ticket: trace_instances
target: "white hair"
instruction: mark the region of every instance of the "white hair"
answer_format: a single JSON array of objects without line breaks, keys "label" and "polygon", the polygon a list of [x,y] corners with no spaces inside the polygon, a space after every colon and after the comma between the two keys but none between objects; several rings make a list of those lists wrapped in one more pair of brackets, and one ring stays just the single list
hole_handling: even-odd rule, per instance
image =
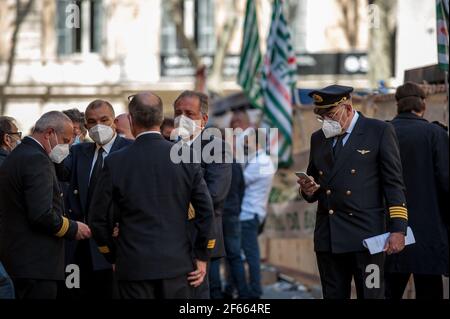
[{"label": "white hair", "polygon": [[44,114],[39,118],[34,127],[34,132],[41,133],[49,128],[53,128],[57,133],[62,133],[64,130],[64,126],[65,122],[72,124],[72,122],[68,116],[61,112],[57,111],[51,111]]}]

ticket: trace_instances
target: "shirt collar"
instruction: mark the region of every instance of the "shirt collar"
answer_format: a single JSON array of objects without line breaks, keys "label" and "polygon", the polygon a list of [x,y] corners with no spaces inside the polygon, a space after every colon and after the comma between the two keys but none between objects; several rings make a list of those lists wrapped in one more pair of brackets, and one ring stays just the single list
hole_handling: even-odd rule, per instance
[{"label": "shirt collar", "polygon": [[117,137],[117,134],[115,134],[113,138],[106,144],[102,146],[96,145],[96,150],[100,149],[100,147],[104,149],[105,155],[107,155],[109,154],[114,143]]},{"label": "shirt collar", "polygon": [[136,139],[143,135],[150,134],[157,134],[161,135],[162,134],[158,131],[146,131],[144,132],[143,132],[137,135],[136,138]]},{"label": "shirt collar", "polygon": [[357,111],[354,111],[354,115],[350,124],[346,131],[346,134],[347,132],[349,136],[352,132],[354,128],[359,117],[359,115]]}]

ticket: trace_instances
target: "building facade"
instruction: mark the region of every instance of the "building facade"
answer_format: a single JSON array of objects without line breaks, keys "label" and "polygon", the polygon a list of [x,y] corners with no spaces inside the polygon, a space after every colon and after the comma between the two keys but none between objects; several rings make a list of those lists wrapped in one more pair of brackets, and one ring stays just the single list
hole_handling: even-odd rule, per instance
[{"label": "building facade", "polygon": [[[191,42],[202,62],[211,70],[221,48],[218,44],[229,21],[234,21],[232,32],[226,44],[223,61],[220,66],[220,93],[225,95],[241,89],[236,83],[246,0],[34,0],[16,33],[16,0],[0,0],[0,91],[5,101],[2,113],[17,118],[24,131],[31,127],[36,119],[44,112],[55,109],[60,110],[76,107],[83,110],[90,101],[96,98],[109,99],[119,113],[125,110],[128,95],[140,90],[153,90],[162,96],[167,116],[172,115],[171,104],[180,90],[194,88],[195,66],[183,44],[183,36]],[[299,87],[314,88],[336,82],[362,88],[369,88],[368,74],[370,70],[368,63],[369,30],[376,25],[377,13],[366,0],[349,1],[337,0],[285,0],[286,16],[291,27],[292,39],[297,54]],[[395,67],[390,78],[401,83],[404,69],[435,62],[437,58],[433,46],[433,1],[398,0],[396,32],[399,48],[395,53]],[[271,16],[271,0],[255,0],[257,4],[259,27],[263,52]],[[428,45],[417,50],[417,57],[410,54],[411,37],[423,41]],[[416,20],[415,5],[419,5],[428,16]],[[181,22],[177,25],[171,8],[176,1]],[[22,10],[31,0],[20,0]],[[11,64],[10,53],[14,45],[15,54]],[[407,31],[414,25],[414,35]]]}]

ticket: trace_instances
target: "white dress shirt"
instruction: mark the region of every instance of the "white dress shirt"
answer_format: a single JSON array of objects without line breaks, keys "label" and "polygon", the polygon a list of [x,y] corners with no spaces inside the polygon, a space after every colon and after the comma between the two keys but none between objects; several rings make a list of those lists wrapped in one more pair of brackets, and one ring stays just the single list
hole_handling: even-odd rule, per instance
[{"label": "white dress shirt", "polygon": [[244,170],[245,191],[241,207],[240,221],[253,220],[257,215],[259,220],[261,223],[266,215],[267,204],[272,185],[273,178],[275,173],[275,168],[270,158],[264,150],[260,149],[253,157],[248,159],[248,163]]},{"label": "white dress shirt", "polygon": [[95,152],[91,166],[89,177],[90,178],[92,174],[93,169],[98,156],[98,151],[101,147],[104,150],[102,154],[103,159],[104,159],[108,156],[115,141],[117,137],[117,134],[115,134],[113,138],[106,144],[102,146],[100,146],[96,144],[96,148]]},{"label": "white dress shirt", "polygon": [[136,138],[136,139],[143,135],[150,134],[157,134],[161,135],[162,134],[158,131],[146,131],[144,132],[143,132],[137,135]]},{"label": "white dress shirt", "polygon": [[[352,120],[349,126],[346,131],[347,134],[342,140],[343,145],[345,145],[351,134],[354,128],[359,117],[359,116],[358,112],[354,111],[354,115]],[[335,137],[333,141],[333,148],[336,144],[337,140],[338,137]]]}]

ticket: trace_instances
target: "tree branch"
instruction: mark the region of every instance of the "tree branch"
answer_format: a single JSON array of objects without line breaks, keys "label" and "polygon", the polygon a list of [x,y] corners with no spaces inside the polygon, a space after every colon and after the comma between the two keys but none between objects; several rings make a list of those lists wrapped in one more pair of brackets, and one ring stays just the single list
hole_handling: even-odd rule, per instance
[{"label": "tree branch", "polygon": [[20,0],[16,0],[16,17],[14,29],[11,39],[11,45],[9,57],[7,62],[8,66],[5,80],[3,86],[0,87],[0,115],[3,115],[6,109],[7,99],[4,91],[6,87],[10,84],[13,72],[15,61],[16,49],[20,28],[23,22],[30,11],[34,0],[30,0],[26,3],[24,7],[22,8]]},{"label": "tree branch", "polygon": [[192,63],[194,68],[198,69],[201,65],[201,59],[198,53],[196,45],[192,40],[187,37],[184,31],[183,20],[182,15],[181,2],[178,0],[169,0],[169,9],[172,16],[173,22],[174,22],[177,34],[180,38],[182,45],[187,51],[188,56]]},{"label": "tree branch", "polygon": [[232,0],[232,6],[228,11],[229,13],[227,19],[223,27],[223,31],[218,35],[217,40],[217,45],[211,75],[208,82],[208,89],[217,93],[221,92],[222,73],[225,59],[227,53],[231,42],[232,37],[237,29],[237,25],[238,19],[236,13],[236,1]]}]

